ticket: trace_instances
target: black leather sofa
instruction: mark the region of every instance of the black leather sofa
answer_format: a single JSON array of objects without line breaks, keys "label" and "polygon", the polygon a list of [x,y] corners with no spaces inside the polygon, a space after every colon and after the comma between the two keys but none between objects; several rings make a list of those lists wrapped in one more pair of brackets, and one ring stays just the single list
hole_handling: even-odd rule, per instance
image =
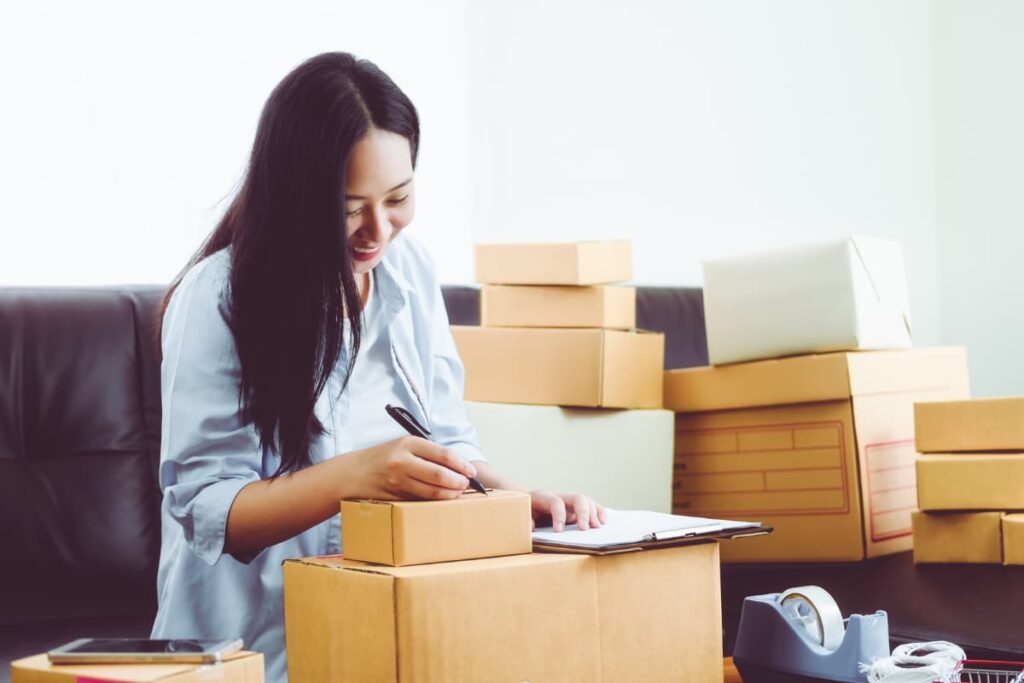
[{"label": "black leather sofa", "polygon": [[[159,374],[154,333],[161,287],[143,286],[93,289],[0,288],[0,588],[0,683],[9,679],[9,661],[82,636],[147,636],[156,607],[155,576],[159,545],[159,492],[157,478],[160,436]],[[845,613],[888,609],[893,642],[945,638],[965,645],[971,655],[1024,659],[1024,570],[989,566],[914,566],[908,553],[861,563],[808,565],[748,565],[723,567],[723,607],[726,653],[734,640],[743,596],[813,583],[832,591]],[[706,364],[707,357],[701,295],[698,289],[641,287],[638,293],[638,325],[666,333],[666,368]],[[478,291],[468,287],[448,287],[444,295],[453,323],[478,324]]]}]

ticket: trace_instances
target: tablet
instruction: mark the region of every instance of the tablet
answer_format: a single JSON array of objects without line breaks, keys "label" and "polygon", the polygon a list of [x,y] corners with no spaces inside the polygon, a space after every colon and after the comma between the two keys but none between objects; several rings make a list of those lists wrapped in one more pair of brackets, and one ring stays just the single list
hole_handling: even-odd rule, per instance
[{"label": "tablet", "polygon": [[241,649],[242,639],[173,639],[167,640],[104,638],[84,638],[65,644],[48,652],[48,659],[55,664],[126,663],[204,663],[221,661],[224,657]]}]

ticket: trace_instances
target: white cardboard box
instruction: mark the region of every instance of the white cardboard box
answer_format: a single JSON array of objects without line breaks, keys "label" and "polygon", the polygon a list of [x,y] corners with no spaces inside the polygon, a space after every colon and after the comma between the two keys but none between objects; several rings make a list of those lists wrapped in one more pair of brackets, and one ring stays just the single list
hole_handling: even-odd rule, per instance
[{"label": "white cardboard box", "polygon": [[603,505],[618,509],[641,509],[671,513],[673,464],[674,412],[660,409],[619,410],[491,403],[466,401],[469,419],[477,428],[483,453],[500,472],[522,486],[588,494]]},{"label": "white cardboard box", "polygon": [[895,241],[856,236],[776,251],[705,261],[704,266],[704,306],[710,364],[716,365],[766,358],[831,351],[900,349],[911,347],[909,308],[901,245]]}]

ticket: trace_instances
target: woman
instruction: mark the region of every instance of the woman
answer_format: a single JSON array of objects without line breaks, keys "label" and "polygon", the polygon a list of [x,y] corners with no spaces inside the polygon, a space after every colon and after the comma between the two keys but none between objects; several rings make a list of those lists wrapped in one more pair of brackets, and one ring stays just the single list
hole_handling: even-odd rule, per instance
[{"label": "woman", "polygon": [[[474,475],[491,488],[517,489],[484,460],[462,404],[463,371],[452,340],[440,290],[424,250],[402,233],[415,213],[414,170],[419,142],[418,118],[412,103],[377,66],[343,53],[328,53],[304,62],[276,87],[262,112],[245,182],[222,220],[166,295],[162,317],[162,547],[158,578],[159,608],[152,637],[244,637],[247,647],[266,653],[267,681],[286,681],[281,562],[287,558],[340,553],[339,499],[458,498]],[[586,496],[532,491],[534,516],[550,517],[556,529],[575,522],[581,528],[601,526],[605,511]],[[383,411],[387,403],[401,404],[431,431],[433,442],[409,436]]]}]

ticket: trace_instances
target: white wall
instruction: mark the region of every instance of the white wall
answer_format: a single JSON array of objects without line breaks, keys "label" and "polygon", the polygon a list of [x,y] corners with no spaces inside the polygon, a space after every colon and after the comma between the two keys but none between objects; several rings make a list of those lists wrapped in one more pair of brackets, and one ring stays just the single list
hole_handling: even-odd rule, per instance
[{"label": "white wall", "polygon": [[637,282],[698,285],[704,257],[857,232],[900,239],[905,247],[917,343],[968,343],[977,394],[1024,393],[1021,310],[1024,296],[1014,279],[1024,236],[1020,187],[1022,153],[1020,68],[1024,61],[1024,7],[1014,0],[647,0],[633,4],[613,0],[443,0],[375,4],[312,0],[281,6],[265,3],[179,3],[171,13],[128,1],[84,4],[65,2],[21,3],[0,22],[0,285],[168,282],[217,219],[243,170],[259,111],[272,86],[292,67],[320,50],[345,49],[374,59],[410,94],[422,114],[423,133],[416,232],[432,246],[443,281],[469,282],[472,241],[630,237],[635,245]]},{"label": "white wall", "polygon": [[941,336],[945,342],[967,344],[970,352],[973,390],[978,395],[1024,395],[1024,287],[1021,277],[1024,254],[1024,85],[1024,4],[1014,0],[940,0],[934,8],[934,38],[936,141],[938,156],[938,190],[942,316]]},{"label": "white wall", "polygon": [[858,232],[897,239],[904,242],[917,343],[938,342],[937,261],[928,2],[785,0],[742,2],[655,0],[641,3],[527,0],[476,0],[469,7],[474,204],[473,237],[479,241],[623,236],[634,241],[636,280],[646,283],[699,284],[701,258]]},{"label": "white wall", "polygon": [[[20,3],[0,21],[0,80],[3,84],[0,129],[0,284],[90,284],[170,281],[221,215],[244,169],[260,111],[273,86],[295,65],[321,51],[343,49],[374,60],[410,95],[420,111],[424,135],[419,172],[418,228],[428,240],[469,244],[465,14],[462,0],[433,0],[428,4],[411,1],[395,3],[294,2],[290,3],[182,2],[169,9],[142,2]],[[440,268],[448,277],[469,280],[469,246],[453,252],[435,250]]]}]

